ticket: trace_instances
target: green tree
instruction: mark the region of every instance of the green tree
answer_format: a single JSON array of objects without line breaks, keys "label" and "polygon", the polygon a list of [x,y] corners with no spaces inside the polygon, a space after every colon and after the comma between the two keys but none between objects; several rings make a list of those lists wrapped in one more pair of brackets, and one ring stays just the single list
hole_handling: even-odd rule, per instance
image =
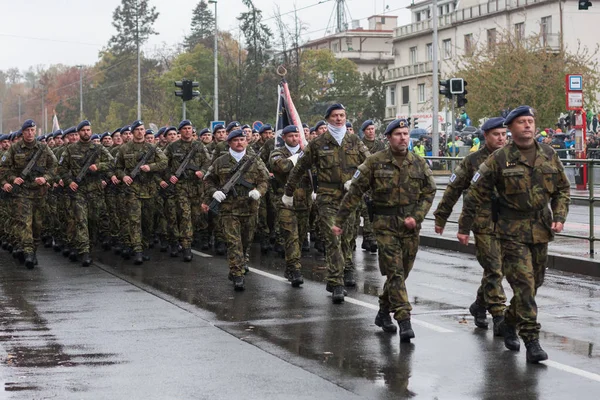
[{"label": "green tree", "polygon": [[191,26],[191,33],[185,37],[184,45],[187,51],[191,51],[196,45],[201,43],[205,45],[205,47],[212,48],[212,44],[209,39],[214,38],[215,18],[207,3],[203,0],[201,0],[196,6],[193,11]]},{"label": "green tree", "polygon": [[119,53],[135,51],[152,35],[157,34],[153,26],[159,14],[154,6],[149,6],[149,0],[121,0],[121,5],[116,8],[113,13],[113,20],[112,25],[117,30],[117,34],[112,36],[109,41],[109,48],[112,52]]}]

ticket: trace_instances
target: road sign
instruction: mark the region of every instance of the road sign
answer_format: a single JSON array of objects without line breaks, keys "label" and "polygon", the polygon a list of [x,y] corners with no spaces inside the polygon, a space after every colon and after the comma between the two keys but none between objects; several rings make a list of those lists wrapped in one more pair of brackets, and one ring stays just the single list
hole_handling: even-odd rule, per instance
[{"label": "road sign", "polygon": [[568,77],[568,81],[569,91],[581,91],[582,89],[582,76],[580,75],[569,75]]},{"label": "road sign", "polygon": [[215,132],[214,131],[214,128],[215,126],[220,124],[224,126],[225,126],[225,121],[211,121],[211,131]]},{"label": "road sign", "polygon": [[264,124],[262,123],[264,122],[258,121],[254,121],[252,127],[253,125],[253,129],[256,129],[258,131],[261,129]]},{"label": "road sign", "polygon": [[583,80],[581,74],[568,74],[565,78],[566,104],[567,110],[578,110],[584,107],[583,91]]},{"label": "road sign", "polygon": [[567,109],[570,110],[579,109],[583,108],[583,93],[579,92],[571,92],[567,93]]}]

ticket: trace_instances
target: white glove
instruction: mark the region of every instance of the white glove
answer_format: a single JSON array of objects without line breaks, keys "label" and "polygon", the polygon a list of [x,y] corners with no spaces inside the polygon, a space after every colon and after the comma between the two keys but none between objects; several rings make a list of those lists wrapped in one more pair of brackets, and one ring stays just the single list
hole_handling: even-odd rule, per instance
[{"label": "white glove", "polygon": [[316,192],[312,192],[311,197],[313,201],[316,201],[317,196]]},{"label": "white glove", "polygon": [[249,197],[253,199],[254,200],[259,200],[261,196],[260,192],[258,190],[254,189],[249,192]]},{"label": "white glove", "polygon": [[294,166],[296,165],[300,155],[300,153],[297,153],[287,158],[292,162]]},{"label": "white glove", "polygon": [[213,195],[212,197],[220,203],[224,200],[226,199],[226,194],[221,191],[216,191]]},{"label": "white glove", "polygon": [[293,196],[291,196],[283,195],[282,200],[283,204],[288,207],[292,207],[293,205]]},{"label": "white glove", "polygon": [[344,183],[344,189],[345,191],[349,191],[352,181],[353,180],[349,180]]}]

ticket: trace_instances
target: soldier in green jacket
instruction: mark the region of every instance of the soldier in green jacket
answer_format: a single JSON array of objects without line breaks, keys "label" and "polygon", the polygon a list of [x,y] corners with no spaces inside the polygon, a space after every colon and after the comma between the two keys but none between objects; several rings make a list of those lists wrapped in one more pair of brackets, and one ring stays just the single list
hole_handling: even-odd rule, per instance
[{"label": "soldier in green jacket", "polygon": [[350,189],[344,198],[336,217],[332,231],[336,236],[343,233],[342,225],[361,203],[365,192],[371,191],[374,218],[373,227],[378,243],[380,272],[387,277],[379,302],[380,309],[375,319],[375,324],[387,332],[396,332],[396,327],[391,320],[390,311],[398,322],[401,341],[406,342],[415,337],[410,320],[411,307],[406,289],[406,280],[413,266],[418,248],[421,224],[430,208],[434,197],[436,188],[432,173],[426,161],[422,158],[408,151],[410,139],[407,120],[399,119],[389,124],[385,132],[390,144],[389,149],[377,153],[369,157],[358,169],[354,175]]},{"label": "soldier in green jacket", "polygon": [[541,347],[539,340],[540,325],[537,321],[536,293],[543,283],[547,261],[548,242],[553,239],[554,234],[562,231],[567,216],[570,197],[570,186],[559,157],[551,147],[535,142],[535,125],[534,112],[529,106],[519,106],[506,117],[505,124],[512,133],[513,143],[495,152],[480,166],[478,171],[473,177],[470,189],[465,198],[457,236],[461,243],[467,244],[479,207],[491,201],[492,194],[496,191],[498,195],[498,218],[495,229],[501,248],[504,273],[513,290],[513,297],[505,313],[504,339],[505,345],[509,350],[519,351],[520,344],[517,331],[527,347],[526,362],[536,363],[547,359],[548,355]]}]

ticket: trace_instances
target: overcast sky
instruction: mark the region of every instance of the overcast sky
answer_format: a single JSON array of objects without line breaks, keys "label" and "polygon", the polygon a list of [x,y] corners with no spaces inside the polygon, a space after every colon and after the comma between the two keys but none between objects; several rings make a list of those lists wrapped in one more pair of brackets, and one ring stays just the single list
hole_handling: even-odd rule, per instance
[{"label": "overcast sky", "polygon": [[[120,0],[0,0],[1,19],[0,30],[0,70],[16,67],[24,71],[31,66],[63,63],[67,65],[92,65],[97,61],[99,52],[115,32],[111,24],[113,11],[120,4]],[[175,46],[189,31],[191,12],[199,0],[150,0],[160,14],[154,26],[159,35],[153,36],[143,49],[150,51],[163,43]],[[254,0],[255,6],[262,11],[265,19],[273,17],[275,6],[279,5],[282,14],[293,10],[295,3],[297,9],[306,8],[298,12],[299,19],[308,26],[304,39],[324,37],[336,0]],[[411,0],[346,0],[351,20],[360,19],[361,27],[368,28],[367,18],[375,13],[381,14],[386,6],[390,15],[400,15],[399,24],[409,23],[410,15],[404,7],[410,4]],[[220,30],[236,31],[236,18],[245,8],[240,0],[218,0],[218,24]],[[265,21],[274,29],[273,20]]]}]

